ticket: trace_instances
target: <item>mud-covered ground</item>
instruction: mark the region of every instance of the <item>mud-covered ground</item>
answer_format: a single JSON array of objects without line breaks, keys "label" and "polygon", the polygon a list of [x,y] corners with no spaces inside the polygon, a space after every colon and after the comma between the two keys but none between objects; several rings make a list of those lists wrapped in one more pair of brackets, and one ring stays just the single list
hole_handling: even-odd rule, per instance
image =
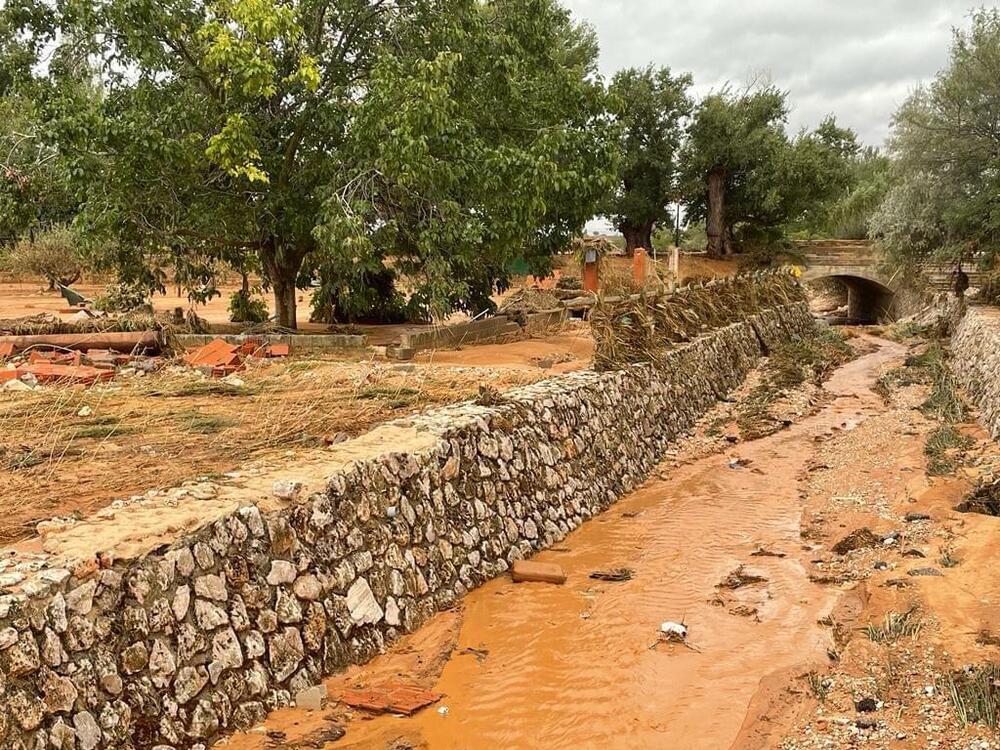
[{"label": "mud-covered ground", "polygon": [[[998,518],[953,511],[977,478],[996,464],[997,450],[970,422],[950,426],[962,439],[926,444],[944,425],[927,402],[933,385],[897,369],[926,342],[893,342],[863,335],[853,340],[861,355],[836,369],[821,388],[811,381],[771,390],[766,404],[748,417],[742,403],[772,376],[765,369],[746,383],[737,401],[719,406],[642,487],[535,559],[560,564],[569,576],[566,585],[514,584],[504,577],[488,584],[371,663],[327,680],[330,698],[323,711],[279,710],[263,726],[227,741],[228,747],[430,748],[847,748],[950,748],[976,750],[999,747],[994,730],[977,723],[963,725],[952,692],[970,719],[974,696],[966,688],[976,673],[961,670],[1000,660],[1000,577],[996,576]],[[444,694],[440,702],[410,718],[373,716],[337,703],[344,689],[377,685],[387,680],[411,682]],[[665,620],[683,621],[689,628],[687,644],[658,643],[657,631]],[[591,571],[629,567],[633,578],[619,583],[592,580]]]}]

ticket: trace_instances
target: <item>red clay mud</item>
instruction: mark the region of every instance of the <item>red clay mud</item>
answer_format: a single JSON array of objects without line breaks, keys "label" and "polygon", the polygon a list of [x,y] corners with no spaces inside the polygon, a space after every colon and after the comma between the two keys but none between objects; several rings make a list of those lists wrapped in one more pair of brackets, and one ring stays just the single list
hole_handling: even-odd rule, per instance
[{"label": "red clay mud", "polygon": [[[443,694],[440,710],[421,712],[408,719],[381,717],[358,723],[340,708],[347,734],[336,747],[465,749],[606,747],[618,749],[676,748],[714,750],[736,746],[737,738],[771,737],[792,719],[784,691],[789,679],[825,663],[833,641],[830,630],[818,624],[836,609],[842,592],[809,580],[809,551],[803,548],[797,478],[813,454],[817,439],[884,408],[870,388],[883,364],[902,355],[903,347],[882,341],[879,350],[841,368],[827,386],[834,398],[817,414],[783,432],[739,447],[740,457],[761,472],[731,465],[728,455],[713,455],[663,474],[569,536],[559,546],[535,556],[534,561],[559,564],[570,576],[564,586],[524,586],[499,578],[465,597],[455,649],[442,662],[440,676],[423,669],[421,685]],[[426,666],[441,652],[420,632],[396,645],[388,655],[327,683],[335,696],[337,686],[370,685],[374,676],[388,671],[401,679],[417,679],[410,660],[418,654]],[[749,563],[766,580],[730,592],[720,607],[716,585],[735,569]],[[656,643],[661,622],[683,620],[690,630],[686,643]],[[633,571],[632,579],[615,583],[590,580],[590,571],[626,567]],[[290,732],[304,721],[300,713],[283,711],[266,724]],[[233,737],[231,748],[258,748],[259,733]],[[762,547],[776,556],[753,556]],[[774,724],[755,732],[761,722]]]}]

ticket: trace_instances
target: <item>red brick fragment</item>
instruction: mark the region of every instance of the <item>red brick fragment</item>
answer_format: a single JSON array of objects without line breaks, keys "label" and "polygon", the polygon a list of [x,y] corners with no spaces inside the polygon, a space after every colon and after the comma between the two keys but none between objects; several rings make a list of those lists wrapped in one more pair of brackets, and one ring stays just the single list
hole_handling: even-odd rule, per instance
[{"label": "red brick fragment", "polygon": [[114,372],[81,365],[69,365],[40,362],[22,365],[16,369],[18,376],[28,373],[32,374],[40,383],[59,382],[89,384],[104,380],[111,380],[114,376]]},{"label": "red brick fragment", "polygon": [[340,699],[345,705],[378,713],[391,713],[411,715],[417,711],[440,700],[443,695],[422,689],[418,686],[399,683],[387,683],[366,689],[345,691]]},{"label": "red brick fragment", "polygon": [[203,366],[213,368],[220,368],[233,366],[238,367],[241,363],[239,347],[232,345],[221,339],[215,339],[207,344],[194,350],[187,352],[184,356],[185,362],[192,366]]},{"label": "red brick fragment", "polygon": [[553,563],[543,563],[524,560],[516,560],[512,566],[511,573],[513,582],[540,582],[558,584],[564,584],[567,577],[561,566]]}]

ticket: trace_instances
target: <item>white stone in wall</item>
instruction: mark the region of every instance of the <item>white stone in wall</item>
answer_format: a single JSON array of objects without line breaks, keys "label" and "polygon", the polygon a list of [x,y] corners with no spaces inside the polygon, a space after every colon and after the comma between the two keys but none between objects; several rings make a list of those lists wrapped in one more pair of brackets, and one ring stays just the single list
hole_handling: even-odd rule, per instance
[{"label": "white stone in wall", "polygon": [[347,592],[347,605],[353,622],[358,625],[375,624],[382,620],[384,613],[376,600],[368,582],[365,578],[358,578]]}]

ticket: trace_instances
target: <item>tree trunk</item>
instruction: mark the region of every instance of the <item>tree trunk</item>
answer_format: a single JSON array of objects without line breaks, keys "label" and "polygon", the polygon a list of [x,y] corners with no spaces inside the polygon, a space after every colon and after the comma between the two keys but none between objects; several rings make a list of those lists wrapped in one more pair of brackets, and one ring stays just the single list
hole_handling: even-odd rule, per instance
[{"label": "tree trunk", "polygon": [[652,253],[652,239],[653,223],[650,222],[642,225],[634,225],[622,224],[621,231],[625,239],[626,245],[625,250],[627,255],[631,256],[637,248],[642,248]]},{"label": "tree trunk", "polygon": [[260,251],[262,264],[272,285],[278,326],[293,329],[297,329],[296,310],[296,280],[304,257],[303,253],[292,248],[279,245],[273,238]]},{"label": "tree trunk", "polygon": [[708,237],[707,250],[708,255],[712,257],[720,257],[728,253],[731,249],[731,245],[727,240],[724,214],[725,204],[725,169],[721,167],[715,167],[709,172],[706,179],[707,186],[708,206],[706,226],[706,232]]}]

